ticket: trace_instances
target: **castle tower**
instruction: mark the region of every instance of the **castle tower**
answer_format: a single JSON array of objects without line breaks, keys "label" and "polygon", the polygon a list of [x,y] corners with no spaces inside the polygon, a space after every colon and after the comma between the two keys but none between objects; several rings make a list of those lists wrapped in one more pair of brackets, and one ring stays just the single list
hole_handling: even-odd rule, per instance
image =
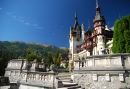
[{"label": "castle tower", "polygon": [[81,25],[82,33],[82,43],[84,41],[85,37],[85,31],[84,24]]},{"label": "castle tower", "polygon": [[105,53],[103,51],[105,47],[105,20],[103,15],[101,14],[99,4],[98,6],[98,1],[96,0],[96,14],[93,20],[95,33],[97,37],[96,36],[97,40],[97,46],[96,51],[97,49],[97,54],[101,55]]},{"label": "castle tower", "polygon": [[77,13],[75,13],[74,26],[75,27],[70,27],[70,32],[69,45],[70,43],[69,52],[69,62],[70,66],[73,61],[74,59],[74,54],[78,53],[77,52],[77,46],[82,44],[83,35],[82,37],[83,34],[82,33],[84,29],[83,25],[81,30],[81,26],[79,26],[78,21]]}]

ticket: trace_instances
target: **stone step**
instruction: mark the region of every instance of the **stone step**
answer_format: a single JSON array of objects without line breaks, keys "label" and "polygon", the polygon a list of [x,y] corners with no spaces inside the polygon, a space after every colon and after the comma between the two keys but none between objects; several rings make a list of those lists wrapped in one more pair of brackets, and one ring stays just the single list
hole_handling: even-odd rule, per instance
[{"label": "stone step", "polygon": [[68,87],[58,88],[59,89],[84,89],[80,87],[82,86],[72,86]]},{"label": "stone step", "polygon": [[71,80],[71,76],[69,75],[62,76],[64,75],[60,76],[57,76],[61,81],[66,82],[66,81],[70,82]]},{"label": "stone step", "polygon": [[71,74],[58,74],[58,76],[71,76]]},{"label": "stone step", "polygon": [[67,80],[65,79],[60,81],[65,82],[69,82],[69,83],[73,82],[71,79]]},{"label": "stone step", "polygon": [[66,75],[62,74],[64,75],[60,74],[59,76],[59,74],[56,76],[61,77],[71,77],[71,75],[69,74],[64,74]]},{"label": "stone step", "polygon": [[70,82],[68,83],[73,82],[71,78],[58,78],[63,82]]},{"label": "stone step", "polygon": [[78,86],[78,84],[74,83],[62,82],[64,86],[65,87],[76,86]]},{"label": "stone step", "polygon": [[56,77],[63,78],[61,77],[66,78],[71,78],[71,76],[58,76]]},{"label": "stone step", "polygon": [[64,87],[60,88],[57,89],[82,89],[84,88],[80,88],[82,87],[75,83],[71,83],[73,82],[71,79],[71,74],[58,74],[58,76],[57,76],[62,82]]},{"label": "stone step", "polygon": [[71,79],[71,77],[57,77],[60,79]]},{"label": "stone step", "polygon": [[70,86],[72,87],[67,87],[67,89],[75,89],[79,88],[82,89],[81,86]]},{"label": "stone step", "polygon": [[57,77],[61,80],[70,80],[72,78],[66,77]]},{"label": "stone step", "polygon": [[57,77],[63,82],[73,83],[71,82],[73,82],[71,78],[71,74],[64,74],[60,73],[60,75],[59,73]]}]

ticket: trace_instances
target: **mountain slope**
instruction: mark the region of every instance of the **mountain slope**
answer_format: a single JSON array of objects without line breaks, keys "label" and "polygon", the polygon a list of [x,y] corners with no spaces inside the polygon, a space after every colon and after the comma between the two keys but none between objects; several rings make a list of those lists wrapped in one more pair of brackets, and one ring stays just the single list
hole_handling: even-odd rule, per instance
[{"label": "mountain slope", "polygon": [[5,41],[0,41],[0,76],[3,75],[4,75],[4,69],[6,68],[8,61],[12,59],[16,59],[20,56],[24,59],[33,60],[38,59],[38,61],[41,61],[41,59],[44,59],[46,63],[50,66],[53,62],[54,63],[58,65],[60,64],[61,56],[63,54],[67,54],[68,50],[69,49],[61,49],[51,45],[40,44],[30,43],[21,42],[17,41],[13,42]]}]

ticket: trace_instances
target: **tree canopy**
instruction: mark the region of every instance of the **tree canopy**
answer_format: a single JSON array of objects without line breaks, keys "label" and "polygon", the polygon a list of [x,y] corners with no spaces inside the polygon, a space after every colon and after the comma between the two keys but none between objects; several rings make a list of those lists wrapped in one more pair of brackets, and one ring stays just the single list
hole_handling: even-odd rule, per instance
[{"label": "tree canopy", "polygon": [[44,59],[44,63],[45,61],[48,65],[49,68],[51,64],[54,64],[58,66],[61,63],[59,62],[61,59],[61,54],[67,54],[68,50],[69,49],[61,49],[51,45],[38,44],[32,43],[18,42],[20,41],[12,42],[4,41],[0,41],[0,69],[1,67],[0,71],[0,75],[3,75],[4,73],[4,69],[6,68],[8,61],[12,59],[16,59],[20,56],[23,58],[21,59],[26,59],[32,61],[36,59],[39,61],[41,61],[41,59]]},{"label": "tree canopy", "polygon": [[113,53],[130,53],[130,14],[129,16],[125,16],[120,19],[121,20],[116,20],[115,24],[114,25],[114,30],[113,41],[113,45],[112,49]]}]

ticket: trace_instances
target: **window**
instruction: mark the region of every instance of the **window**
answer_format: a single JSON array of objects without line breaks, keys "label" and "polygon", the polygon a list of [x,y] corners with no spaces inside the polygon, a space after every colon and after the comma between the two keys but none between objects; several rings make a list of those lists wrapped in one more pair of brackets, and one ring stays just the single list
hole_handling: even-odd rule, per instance
[{"label": "window", "polygon": [[92,45],[92,43],[89,39],[87,42],[87,45]]}]

